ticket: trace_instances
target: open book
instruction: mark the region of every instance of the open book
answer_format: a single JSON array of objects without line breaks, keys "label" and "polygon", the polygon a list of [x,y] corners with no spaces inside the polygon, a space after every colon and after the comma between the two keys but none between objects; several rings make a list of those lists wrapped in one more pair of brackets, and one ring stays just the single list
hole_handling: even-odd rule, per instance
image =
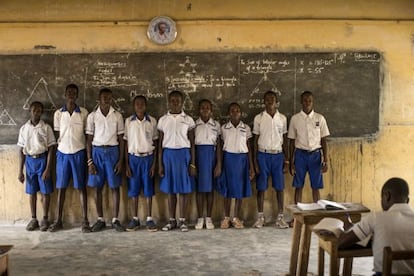
[{"label": "open book", "polygon": [[325,200],[318,200],[317,203],[297,203],[297,207],[302,210],[306,211],[317,210],[341,210],[341,209],[345,210],[348,208],[343,205],[339,203],[333,201]]},{"label": "open book", "polygon": [[334,218],[323,218],[319,223],[314,226],[313,231],[319,233],[323,232],[335,235],[338,238],[344,231],[344,222],[338,219]]}]

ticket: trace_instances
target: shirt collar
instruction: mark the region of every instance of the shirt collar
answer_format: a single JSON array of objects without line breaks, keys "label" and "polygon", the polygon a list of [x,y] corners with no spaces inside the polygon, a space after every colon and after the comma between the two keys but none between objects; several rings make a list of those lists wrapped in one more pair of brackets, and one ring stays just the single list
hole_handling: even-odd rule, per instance
[{"label": "shirt collar", "polygon": [[[108,115],[116,110],[111,106],[110,107],[108,113]],[[101,110],[100,106],[99,105],[96,111],[103,115],[102,111]]]},{"label": "shirt collar", "polygon": [[[74,113],[75,112],[80,113],[81,111],[79,106],[77,105],[75,105]],[[67,106],[66,108],[66,104],[62,106],[61,111],[64,112],[68,111]]]},{"label": "shirt collar", "polygon": [[241,120],[239,123],[236,128],[235,126],[234,128],[234,126],[230,121],[225,125],[225,129],[229,129],[233,128],[238,129],[245,129],[246,127],[246,126]]},{"label": "shirt collar", "polygon": [[411,206],[407,203],[395,203],[387,210],[390,211],[399,211],[412,210]]},{"label": "shirt collar", "polygon": [[304,117],[308,117],[312,118],[314,115],[314,110],[313,110],[308,114],[307,114],[302,110],[301,109],[300,114]]},{"label": "shirt collar", "polygon": [[[131,121],[138,120],[139,120],[139,119],[136,113],[134,113],[131,117]],[[150,118],[148,114],[146,112],[144,115],[144,120],[146,121],[150,121]]]},{"label": "shirt collar", "polygon": [[209,119],[206,123],[200,118],[199,117],[196,121],[196,125],[208,124],[212,126],[216,126],[216,122],[211,118],[209,118]]},{"label": "shirt collar", "polygon": [[29,125],[35,128],[42,127],[44,124],[44,122],[41,118],[37,125],[33,125],[31,121],[31,119],[29,119],[28,122]]},{"label": "shirt collar", "polygon": [[186,117],[187,115],[182,109],[181,113],[177,114],[171,114],[169,110],[167,113],[167,115],[170,116],[179,115],[183,117]]}]

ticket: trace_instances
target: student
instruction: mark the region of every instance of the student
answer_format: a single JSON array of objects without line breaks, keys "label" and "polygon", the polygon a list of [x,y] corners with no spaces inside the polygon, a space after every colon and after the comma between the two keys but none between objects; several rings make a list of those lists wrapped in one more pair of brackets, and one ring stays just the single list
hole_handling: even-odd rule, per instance
[{"label": "student", "polygon": [[[238,229],[244,228],[243,222],[239,219],[243,197],[250,197],[252,192],[250,181],[255,176],[253,165],[251,144],[249,140],[252,136],[250,127],[241,121],[241,109],[238,103],[231,103],[228,107],[228,112],[230,117],[230,121],[222,126],[221,130],[223,143],[223,170],[217,187],[218,191],[224,198],[224,218],[221,223],[221,228],[226,229],[232,226]],[[230,220],[231,198],[235,198],[234,218]]]},{"label": "student", "polygon": [[320,114],[313,111],[313,95],[311,91],[306,91],[301,94],[302,111],[292,116],[290,123],[288,134],[290,141],[290,173],[294,176],[293,185],[295,188],[295,203],[302,202],[302,192],[306,173],[309,172],[312,190],[313,201],[316,202],[320,199],[319,189],[323,189],[323,184],[322,173],[326,172],[328,168],[327,138],[330,134],[325,118]]},{"label": "student", "polygon": [[73,180],[73,187],[79,191],[80,198],[83,214],[83,221],[81,227],[81,231],[85,233],[90,232],[90,228],[87,213],[86,169],[86,152],[85,131],[88,112],[85,108],[79,107],[76,103],[79,90],[76,84],[70,84],[66,86],[65,93],[66,103],[62,108],[57,110],[54,114],[54,129],[58,134],[58,147],[56,165],[56,187],[58,190],[58,204],[57,202],[58,216],[56,222],[49,226],[49,232],[54,232],[63,229],[62,217],[66,191],[71,179]]},{"label": "student", "polygon": [[[215,228],[211,218],[212,212],[214,191],[213,190],[213,186],[214,178],[219,176],[221,173],[221,145],[217,146],[220,141],[220,124],[212,118],[212,102],[206,99],[202,99],[199,103],[199,111],[200,117],[196,120],[195,135],[196,161],[196,166],[198,169],[196,180],[197,188],[197,201],[198,219],[195,228],[198,230],[203,229],[205,223],[206,228],[210,230]],[[207,205],[206,217],[204,220],[203,207],[205,201]]]},{"label": "student", "polygon": [[272,179],[272,185],[276,192],[278,204],[278,214],[276,224],[276,228],[289,228],[288,224],[285,222],[283,214],[284,200],[284,173],[288,171],[287,146],[287,117],[280,113],[277,108],[279,103],[275,92],[271,91],[267,91],[264,95],[265,110],[255,116],[253,132],[254,136],[254,157],[256,176],[258,218],[252,227],[263,228],[265,220],[263,215],[264,199],[264,194],[267,189],[269,175]]},{"label": "student", "polygon": [[17,146],[20,146],[20,158],[18,179],[22,184],[25,180],[23,171],[23,167],[26,166],[26,193],[30,195],[30,205],[32,218],[26,227],[26,231],[32,231],[39,228],[39,223],[37,219],[36,209],[37,203],[37,192],[40,191],[42,197],[43,217],[40,224],[40,231],[46,231],[49,226],[48,215],[50,200],[50,195],[53,191],[53,187],[50,170],[51,166],[51,162],[56,142],[52,128],[42,120],[40,119],[44,108],[42,103],[38,102],[31,102],[30,109],[31,118],[20,128]]},{"label": "student", "polygon": [[[194,137],[194,129],[195,125],[194,120],[183,111],[183,94],[179,91],[172,91],[168,96],[169,109],[168,113],[160,118],[158,123],[159,137],[159,174],[161,178],[160,183],[160,190],[168,195],[169,217],[169,221],[161,230],[168,231],[173,229],[179,227],[182,232],[188,232],[188,227],[185,218],[187,197],[194,189],[194,176],[196,175]],[[179,217],[178,226],[175,218],[177,201],[177,194],[179,197]]]},{"label": "student", "polygon": [[87,145],[88,169],[89,173],[88,186],[95,188],[96,200],[96,205],[98,216],[98,220],[92,227],[92,232],[100,231],[106,228],[106,224],[103,217],[102,198],[102,191],[106,180],[112,192],[113,204],[112,217],[112,228],[119,232],[124,231],[124,227],[121,224],[118,218],[119,211],[121,176],[123,164],[124,146],[123,138],[124,130],[124,122],[121,114],[112,107],[112,91],[107,88],[102,88],[99,94],[99,105],[97,109],[88,115],[86,132],[87,136]]},{"label": "student", "polygon": [[148,231],[153,232],[158,230],[151,215],[152,209],[152,198],[154,194],[154,177],[156,160],[158,132],[156,119],[146,113],[147,100],[143,95],[138,95],[133,99],[134,111],[136,112],[125,120],[125,132],[124,136],[125,144],[125,154],[126,174],[128,178],[128,195],[132,200],[133,217],[126,229],[128,231],[134,231],[138,229],[140,225],[138,214],[138,197],[142,189],[146,200],[147,209],[146,226]]},{"label": "student", "polygon": [[[347,248],[353,245],[357,242],[365,239],[372,235],[373,239],[372,247],[374,258],[374,270],[377,276],[381,275],[383,264],[383,248],[389,246],[394,250],[414,250],[414,210],[409,204],[409,187],[406,181],[400,178],[391,178],[385,182],[382,188],[381,195],[381,203],[383,212],[371,213],[364,217],[347,232],[343,233],[339,238],[338,244],[340,248]],[[404,274],[409,275],[414,275],[414,260],[406,261],[404,260],[393,262],[392,273],[400,275]]]}]

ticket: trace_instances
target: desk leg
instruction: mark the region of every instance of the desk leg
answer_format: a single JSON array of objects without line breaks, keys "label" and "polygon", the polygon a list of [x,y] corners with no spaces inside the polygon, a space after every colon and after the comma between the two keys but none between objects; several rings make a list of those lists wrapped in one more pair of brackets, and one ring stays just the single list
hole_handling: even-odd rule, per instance
[{"label": "desk leg", "polygon": [[344,260],[343,275],[346,276],[351,276],[352,274],[353,258],[351,257],[349,258],[345,258]]},{"label": "desk leg", "polygon": [[295,218],[294,223],[291,252],[290,263],[289,275],[292,276],[296,276],[298,258],[299,254],[299,248],[301,237],[301,233],[302,223],[298,221],[299,220]]},{"label": "desk leg", "polygon": [[337,250],[333,249],[331,250],[330,263],[330,271],[329,275],[332,276],[339,275],[339,271],[340,259],[338,259],[338,254]]},{"label": "desk leg", "polygon": [[319,246],[318,255],[318,275],[320,276],[324,276],[324,256],[325,252],[323,248]]},{"label": "desk leg", "polygon": [[299,254],[299,265],[298,269],[300,274],[298,275],[302,276],[306,276],[307,274],[308,265],[309,259],[309,255],[311,239],[311,226],[309,225],[304,225],[303,230],[301,241],[300,251]]}]

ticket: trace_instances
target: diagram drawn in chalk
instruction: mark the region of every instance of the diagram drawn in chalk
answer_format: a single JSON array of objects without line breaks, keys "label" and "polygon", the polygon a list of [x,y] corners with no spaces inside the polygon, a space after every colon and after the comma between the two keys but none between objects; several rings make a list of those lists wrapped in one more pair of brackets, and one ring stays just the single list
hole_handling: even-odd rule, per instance
[{"label": "diagram drawn in chalk", "polygon": [[3,105],[0,101],[0,110],[2,110],[0,114],[0,125],[3,126],[15,126],[17,125],[14,120],[6,109],[3,109]]},{"label": "diagram drawn in chalk", "polygon": [[281,95],[281,92],[280,91],[274,83],[268,78],[266,73],[264,73],[262,78],[261,78],[257,84],[253,89],[250,94],[250,97],[252,97],[258,94],[262,95],[263,91],[268,90],[270,90],[274,92],[279,96]]},{"label": "diagram drawn in chalk", "polygon": [[39,101],[43,103],[44,105],[44,110],[47,111],[56,110],[56,106],[51,96],[48,88],[48,84],[45,79],[41,77],[32,90],[29,96],[26,100],[23,106],[24,111],[25,110],[29,110],[31,102],[35,101]]}]

